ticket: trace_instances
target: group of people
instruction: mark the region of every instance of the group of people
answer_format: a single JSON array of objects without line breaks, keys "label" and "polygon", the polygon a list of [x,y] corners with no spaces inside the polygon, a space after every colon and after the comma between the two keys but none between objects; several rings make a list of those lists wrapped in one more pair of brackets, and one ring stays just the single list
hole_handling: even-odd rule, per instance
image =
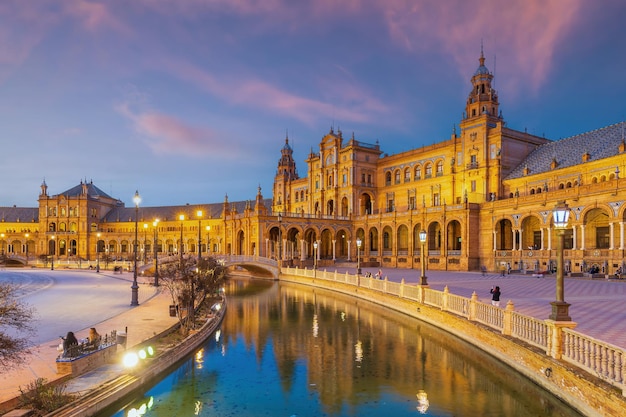
[{"label": "group of people", "polygon": [[[78,351],[78,347],[80,344],[73,331],[68,331],[66,337],[60,336],[63,341],[62,345],[63,357],[69,357],[73,356],[73,353]],[[87,350],[91,350],[96,349],[100,346],[101,342],[101,336],[97,331],[95,327],[90,328],[88,337],[84,343],[86,346]]]},{"label": "group of people", "polygon": [[[383,274],[381,269],[379,269],[373,277],[376,279],[381,279],[383,278]],[[371,272],[367,271],[369,272],[366,272],[365,277],[371,278],[372,276]]]}]

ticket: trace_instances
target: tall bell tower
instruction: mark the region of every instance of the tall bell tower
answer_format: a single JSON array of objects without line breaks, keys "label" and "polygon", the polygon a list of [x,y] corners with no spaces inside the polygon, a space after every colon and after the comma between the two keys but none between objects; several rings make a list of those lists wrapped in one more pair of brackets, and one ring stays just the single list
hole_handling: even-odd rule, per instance
[{"label": "tall bell tower", "polygon": [[290,210],[290,185],[291,181],[298,179],[298,175],[295,162],[293,158],[293,150],[289,144],[288,136],[286,136],[284,145],[281,150],[281,156],[278,163],[274,184],[273,197],[274,195],[273,208],[273,212],[285,212]]},{"label": "tall bell tower", "polygon": [[466,105],[465,115],[465,119],[474,119],[483,115],[487,115],[498,119],[499,105],[497,91],[492,87],[493,75],[485,65],[485,58],[481,46],[481,54],[479,60],[479,65],[471,80],[473,89],[469,94]]}]

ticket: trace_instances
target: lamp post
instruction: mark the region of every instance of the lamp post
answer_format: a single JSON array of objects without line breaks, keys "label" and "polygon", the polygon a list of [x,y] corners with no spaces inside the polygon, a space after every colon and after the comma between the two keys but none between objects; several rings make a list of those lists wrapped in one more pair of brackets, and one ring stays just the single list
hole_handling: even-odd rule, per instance
[{"label": "lamp post", "polygon": [[197,212],[198,220],[198,265],[199,265],[201,257],[201,219],[203,214],[202,210],[198,210]]},{"label": "lamp post", "polygon": [[97,241],[96,245],[97,259],[96,272],[99,273],[100,271],[100,241],[101,233],[97,233]]},{"label": "lamp post", "polygon": [[313,244],[314,252],[314,270],[318,269],[317,268],[317,255],[318,243],[316,240]]},{"label": "lamp post", "polygon": [[54,256],[56,247],[55,242],[55,238],[54,234],[51,238],[52,247],[50,249],[50,244],[49,246],[49,250],[51,249],[51,270],[54,270]]},{"label": "lamp post", "polygon": [[180,264],[181,268],[182,268],[183,256],[183,224],[185,217],[182,213],[179,217],[180,222],[181,220],[180,229],[180,241],[179,246]]},{"label": "lamp post", "polygon": [[25,235],[26,241],[25,246],[26,264],[27,266],[28,264],[28,243],[29,233],[26,233]]},{"label": "lamp post", "polygon": [[564,245],[564,233],[568,223],[569,217],[569,208],[565,202],[559,202],[553,211],[553,222],[557,237],[557,263],[556,286],[556,300],[551,302],[552,308],[552,312],[549,318],[556,321],[571,321],[568,310],[570,305],[564,301],[564,263],[563,259]]},{"label": "lamp post", "polygon": [[425,259],[425,245],[427,236],[427,232],[425,230],[421,230],[419,233],[419,237],[421,244],[421,268],[420,285],[423,286],[427,286],[427,279],[425,271],[426,270]]},{"label": "lamp post", "polygon": [[360,275],[361,273],[360,258],[360,251],[362,243],[362,242],[361,238],[357,237],[356,244],[357,242],[357,275]]},{"label": "lamp post", "polygon": [[155,265],[154,282],[154,286],[157,287],[159,286],[159,281],[158,258],[158,230],[157,226],[158,226],[159,219],[155,219],[153,223],[154,231],[154,259]]},{"label": "lamp post", "polygon": [[144,223],[144,236],[142,252],[143,254],[143,264],[145,265],[147,261],[146,240],[147,242],[146,237],[148,228],[148,224],[146,223]]},{"label": "lamp post", "polygon": [[2,256],[4,256],[5,252],[5,235],[3,232],[1,235],[0,233],[0,237],[2,240]]},{"label": "lamp post", "polygon": [[131,287],[131,291],[132,295],[131,300],[131,306],[139,306],[138,297],[137,270],[137,251],[138,229],[138,209],[141,199],[137,190],[133,199],[135,206],[135,237],[133,247],[134,245],[134,258],[133,279],[133,283]]}]

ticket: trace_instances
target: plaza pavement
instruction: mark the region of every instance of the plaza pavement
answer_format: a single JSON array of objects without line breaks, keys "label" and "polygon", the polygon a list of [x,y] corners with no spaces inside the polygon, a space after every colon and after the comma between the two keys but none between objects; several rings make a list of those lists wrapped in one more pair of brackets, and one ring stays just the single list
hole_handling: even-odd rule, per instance
[{"label": "plaza pavement", "polygon": [[[505,306],[508,300],[513,301],[516,311],[540,319],[546,319],[551,313],[550,302],[555,299],[556,281],[553,275],[537,278],[527,275],[514,274],[502,276],[496,273],[488,273],[484,276],[479,272],[460,272],[426,271],[430,288],[442,291],[446,285],[451,293],[469,298],[475,291],[481,301],[489,303],[491,298],[489,290],[497,284],[502,290],[501,307]],[[565,300],[571,304],[570,316],[577,325],[576,330],[598,339],[626,349],[626,281],[579,278],[565,278]],[[128,328],[126,350],[131,348],[174,325],[177,319],[169,316],[170,295],[161,288],[158,292],[145,282],[140,286],[139,297],[140,305],[101,323],[94,323],[101,332],[108,332],[114,329],[119,331]],[[37,346],[27,360],[27,366],[0,376],[0,404],[18,395],[20,388],[40,377],[52,381],[60,377],[56,372],[56,363],[58,339]],[[67,385],[67,392],[82,392],[120,374],[122,370],[120,365],[107,365],[72,380]],[[383,276],[396,283],[404,279],[406,284],[416,285],[419,281],[420,270],[382,268]],[[355,273],[355,268],[338,266],[322,270]],[[370,272],[374,275],[379,268],[362,268],[362,274]],[[77,338],[86,337],[89,328],[77,332]],[[132,280],[132,274],[125,274],[125,279]]]}]

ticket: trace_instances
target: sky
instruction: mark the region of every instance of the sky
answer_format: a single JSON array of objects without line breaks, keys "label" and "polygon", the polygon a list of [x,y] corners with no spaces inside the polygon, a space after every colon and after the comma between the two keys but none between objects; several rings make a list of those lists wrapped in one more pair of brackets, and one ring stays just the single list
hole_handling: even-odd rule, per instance
[{"label": "sky", "polygon": [[45,181],[52,196],[87,181],[130,206],[136,189],[142,195],[142,207],[209,203],[254,200],[259,186],[265,198],[271,198],[273,180],[284,141],[288,135],[300,176],[306,176],[305,160],[310,151],[318,152],[320,139],[332,128],[365,143],[379,143],[382,151],[390,155],[447,140],[460,122],[482,47],[488,68],[495,76],[494,83],[507,126],[556,140],[626,120],[626,2],[619,0],[199,0],[0,0],[0,206],[36,207],[41,184]]}]

